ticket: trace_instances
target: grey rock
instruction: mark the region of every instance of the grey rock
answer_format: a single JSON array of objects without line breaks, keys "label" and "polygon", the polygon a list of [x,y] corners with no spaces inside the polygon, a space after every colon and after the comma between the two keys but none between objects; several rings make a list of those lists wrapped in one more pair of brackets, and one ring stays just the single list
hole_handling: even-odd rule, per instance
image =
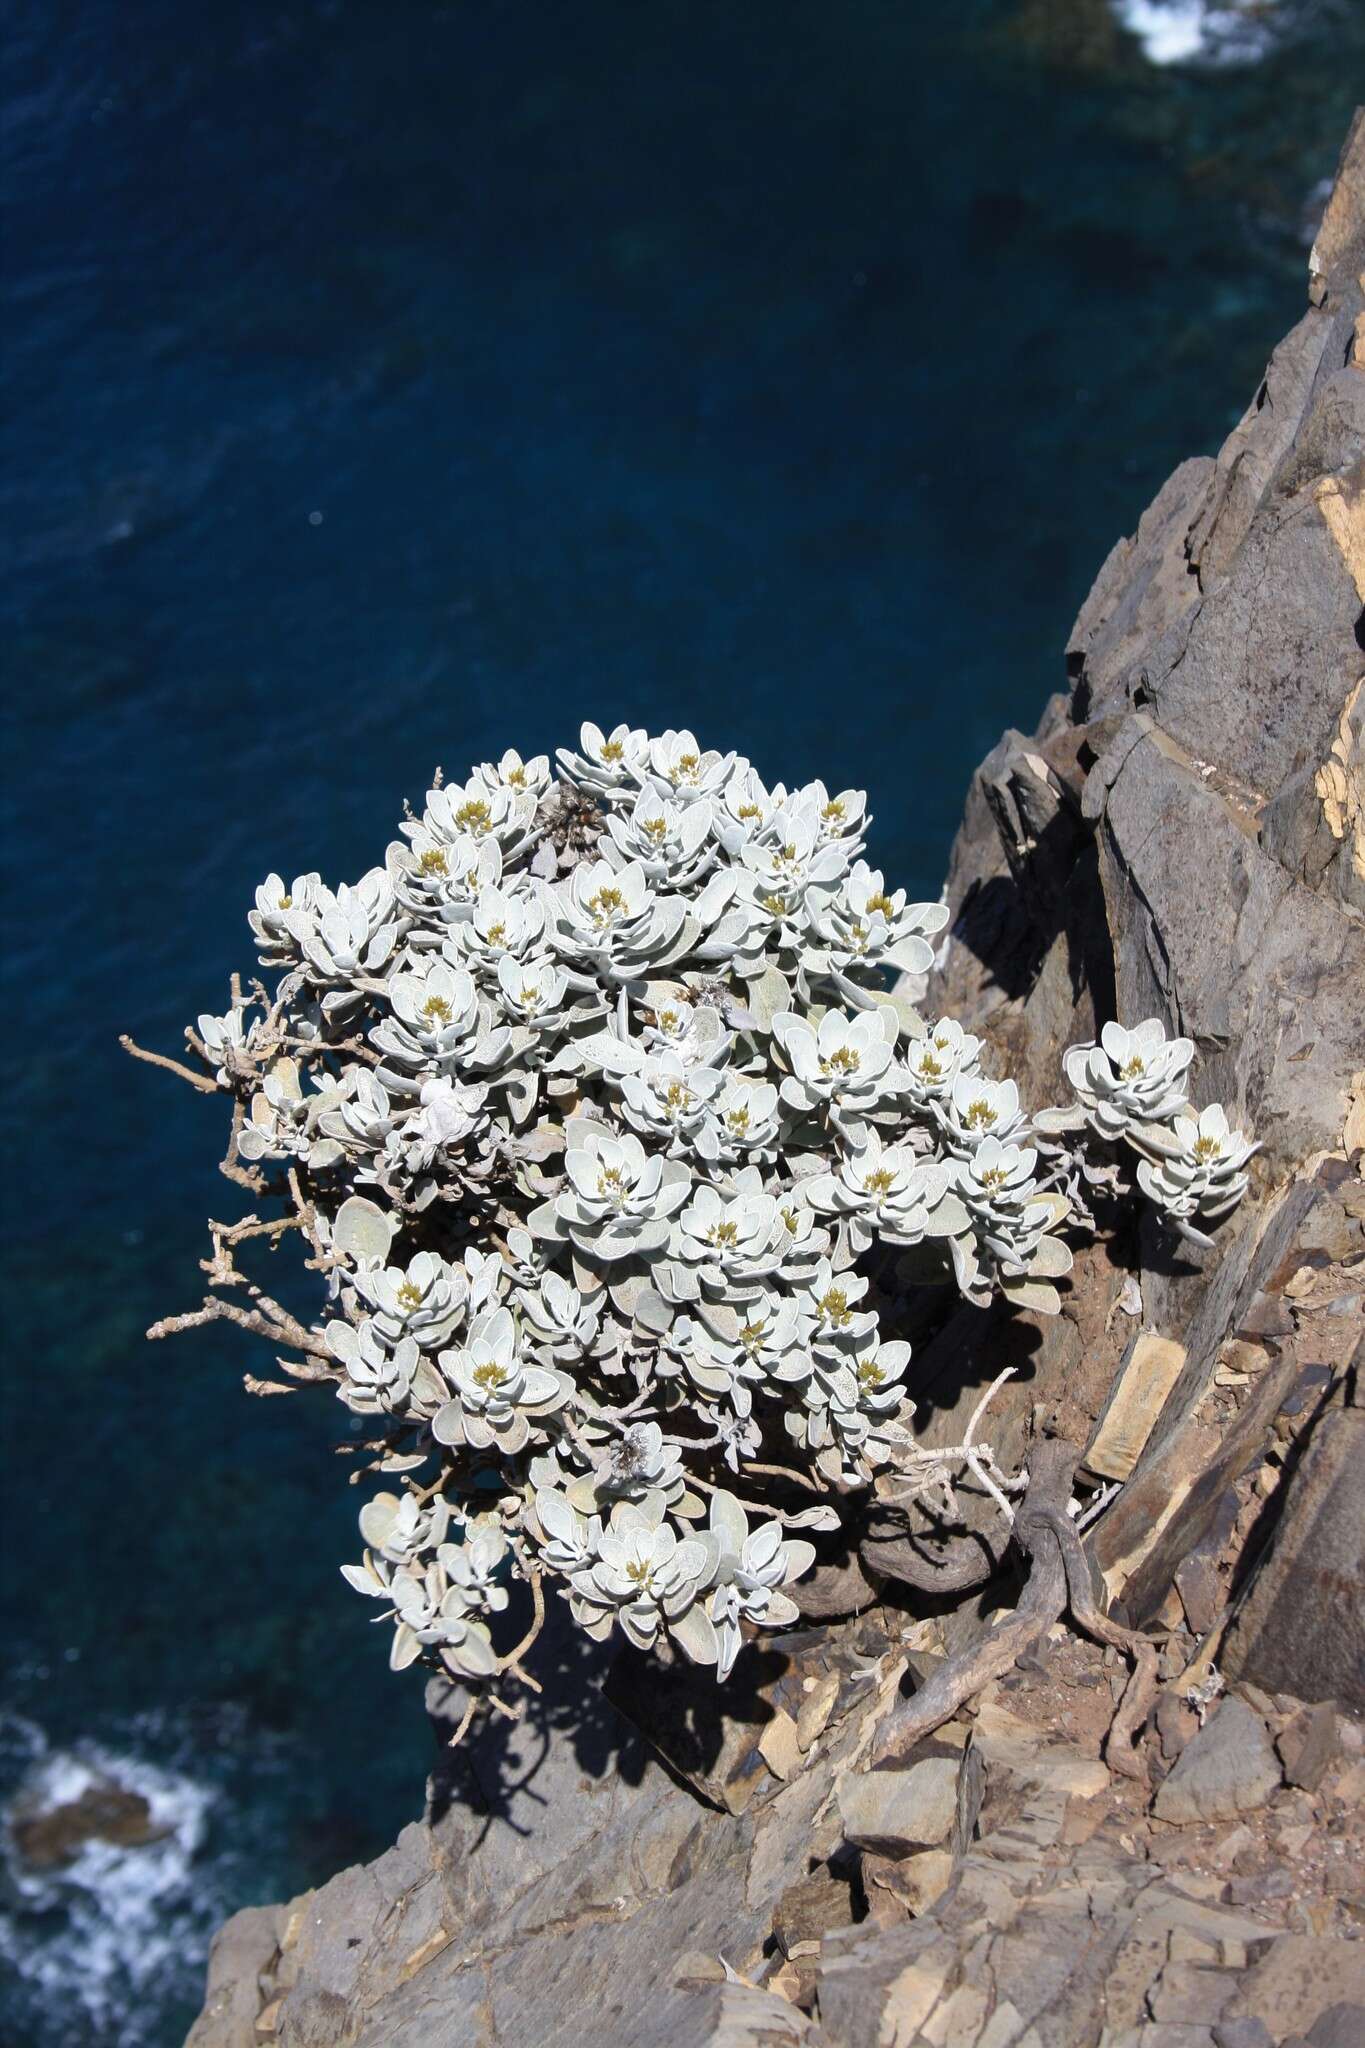
[{"label": "grey rock", "polygon": [[1235,2019],[1224,2019],[1214,2026],[1213,2031],[1216,2048],[1275,2048],[1274,2039],[1263,2020],[1252,2016]]},{"label": "grey rock", "polygon": [[960,1759],[931,1756],[902,1770],[855,1771],[839,1779],[838,1796],[846,1839],[855,1845],[897,1859],[917,1849],[934,1847],[948,1840],[957,1818]]},{"label": "grey rock", "polygon": [[1306,2038],[1312,2048],[1358,2048],[1365,2039],[1365,2003],[1340,2003],[1319,2014]]},{"label": "grey rock", "polygon": [[1319,1419],[1292,1485],[1271,1547],[1240,1610],[1223,1653],[1224,1667],[1272,1689],[1289,1691],[1311,1701],[1335,1699],[1359,1711],[1365,1710],[1365,1488],[1361,1483],[1365,1445],[1365,1410],[1328,1408]]},{"label": "grey rock", "polygon": [[1321,1702],[1287,1730],[1281,1740],[1280,1747],[1287,1783],[1307,1791],[1316,1791],[1331,1764],[1341,1753],[1340,1732],[1335,1701],[1327,1700]]},{"label": "grey rock", "polygon": [[913,2041],[936,2007],[954,1992],[962,1980],[963,1960],[958,1944],[928,1917],[885,1929],[868,1923],[833,1933],[826,1942],[819,1972],[819,2009],[822,2027],[844,2048],[878,2048],[887,2041]]},{"label": "grey rock", "polygon": [[1230,1819],[1261,1808],[1280,1785],[1282,1775],[1264,1724],[1242,1700],[1229,1696],[1185,1748],[1157,1794],[1153,1809],[1159,1818],[1175,1823]]},{"label": "grey rock", "polygon": [[686,2037],[695,2041],[699,2048],[816,2048],[825,2038],[818,2028],[783,1998],[751,1986],[728,1982],[696,1994],[692,2016],[696,2030]]},{"label": "grey rock", "polygon": [[1223,1588],[1212,1557],[1200,1551],[1190,1555],[1176,1571],[1175,1581],[1189,1628],[1200,1638],[1214,1626],[1223,1605]]},{"label": "grey rock", "polygon": [[262,2005],[261,1984],[277,1956],[285,1909],[275,1906],[242,1909],[220,1928],[211,1946],[204,2006],[191,2029],[184,2048],[250,2048],[255,2040],[255,2022]]},{"label": "grey rock", "polygon": [[1334,2007],[1365,2004],[1365,1947],[1354,1941],[1295,1935],[1281,1935],[1244,1979],[1228,2010],[1228,2019],[1246,2016],[1261,2019],[1277,2043],[1294,2033],[1311,2035],[1316,2023]]}]

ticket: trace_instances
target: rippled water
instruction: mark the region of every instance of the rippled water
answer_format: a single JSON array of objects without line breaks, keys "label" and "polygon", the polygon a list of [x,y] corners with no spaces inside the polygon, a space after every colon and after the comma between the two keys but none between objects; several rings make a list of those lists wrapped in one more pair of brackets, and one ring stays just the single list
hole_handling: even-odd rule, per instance
[{"label": "rippled water", "polygon": [[218,1335],[148,1348],[146,1324],[197,1299],[202,1215],[228,1211],[218,1107],[120,1059],[117,1031],[166,1048],[246,960],[244,906],[267,867],[351,877],[373,862],[433,765],[554,743],[585,717],[686,723],[778,775],[871,788],[877,857],[920,892],[935,890],[969,769],[1007,721],[1027,726],[1062,675],[1062,639],[1091,575],[1178,457],[1218,441],[1301,302],[1305,243],[1365,59],[1365,13],[1350,5],[1260,7],[1261,42],[1236,65],[1218,61],[1203,8],[1193,65],[1119,0],[616,5],[177,5],[19,0],[8,33],[1,612],[6,644],[7,1013],[5,1567],[0,1797],[112,1769],[166,1801],[173,1831],[157,1849],[93,1852],[37,1891],[11,1863],[0,1877],[0,2036],[67,2047],[174,2042],[197,2002],[208,1926],[234,1905],[286,1894],[378,1849],[417,1808],[429,1750],[417,1681],[395,1681],[335,1567],[356,1542],[334,1411],[242,1395],[251,1341]]}]

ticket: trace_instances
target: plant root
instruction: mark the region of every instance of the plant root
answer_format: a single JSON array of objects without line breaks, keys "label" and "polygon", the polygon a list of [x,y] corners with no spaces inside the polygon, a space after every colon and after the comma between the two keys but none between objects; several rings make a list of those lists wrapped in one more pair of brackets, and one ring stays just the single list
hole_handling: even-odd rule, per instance
[{"label": "plant root", "polygon": [[996,1678],[1006,1674],[1066,1611],[1079,1631],[1132,1657],[1134,1669],[1116,1710],[1105,1742],[1105,1761],[1118,1775],[1145,1782],[1145,1764],[1133,1746],[1159,1690],[1155,1639],[1111,1620],[1097,1607],[1088,1557],[1065,1509],[1079,1452],[1062,1442],[1042,1442],[1031,1453],[1029,1487],[1015,1517],[1013,1534],[1030,1562],[1029,1575],[1015,1611],[944,1665],[919,1692],[892,1708],[877,1731],[871,1753],[872,1765],[898,1760]]}]

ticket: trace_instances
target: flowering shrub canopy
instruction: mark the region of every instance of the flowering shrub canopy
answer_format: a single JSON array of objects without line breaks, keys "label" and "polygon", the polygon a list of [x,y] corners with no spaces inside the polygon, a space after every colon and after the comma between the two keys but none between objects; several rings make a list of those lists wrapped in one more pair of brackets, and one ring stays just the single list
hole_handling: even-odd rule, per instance
[{"label": "flowering shrub canopy", "polygon": [[984,1071],[981,1044],[950,1019],[924,1023],[896,979],[927,974],[948,915],[943,903],[911,903],[863,858],[868,818],[862,792],[768,786],[745,759],[702,749],[691,733],[584,727],[576,750],[478,765],[464,784],[437,782],[379,865],[353,886],[268,876],[249,915],[262,969],[274,976],[186,1035],[237,1109],[227,1171],[256,1191],[288,1193],[293,1214],[215,1237],[217,1281],[242,1285],[230,1248],[244,1236],[302,1230],[331,1295],[324,1324],[307,1330],[251,1286],[252,1310],[218,1309],[293,1344],[374,1434],[370,1467],[398,1481],[361,1511],[364,1557],[345,1577],[392,1613],[394,1667],[422,1659],[468,1681],[491,1680],[524,1650],[494,1643],[511,1576],[557,1584],[583,1629],[649,1647],[664,1638],[726,1677],[749,1625],[789,1625],[798,1614],[789,1589],[815,1557],[797,1528],[833,1529],[854,1497],[913,1453],[910,1346],[888,1332],[906,1288],[936,1279],[1046,1315],[1073,1260],[1065,1233],[1089,1224],[1080,1136],[1133,1145],[1140,1187],[1187,1238],[1228,1213],[1245,1191],[1251,1145],[1217,1106],[1194,1112],[1184,1093],[1194,1048],[1151,1019],[1066,1055],[1075,1106],[1029,1113],[1013,1081]]}]

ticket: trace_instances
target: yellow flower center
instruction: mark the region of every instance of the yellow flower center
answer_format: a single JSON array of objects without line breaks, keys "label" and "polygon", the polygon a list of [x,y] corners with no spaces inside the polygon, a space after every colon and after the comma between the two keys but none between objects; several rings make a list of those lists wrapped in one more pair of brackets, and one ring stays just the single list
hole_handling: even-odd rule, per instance
[{"label": "yellow flower center", "polygon": [[601,751],[601,758],[604,762],[613,763],[618,762],[623,758],[624,750],[623,744],[620,740],[610,739],[604,742]]},{"label": "yellow flower center", "polygon": [[655,817],[643,821],[643,831],[650,841],[657,846],[663,842],[667,836],[668,828],[668,821],[662,817]]},{"label": "yellow flower center", "polygon": [[895,1182],[895,1175],[890,1169],[878,1168],[864,1177],[863,1185],[866,1192],[877,1198],[891,1192]]},{"label": "yellow flower center", "polygon": [[423,1006],[421,1014],[432,1024],[446,1024],[452,1021],[452,1010],[448,1000],[437,995],[429,995]]},{"label": "yellow flower center", "polygon": [[746,1107],[740,1106],[730,1111],[726,1119],[728,1127],[735,1135],[742,1136],[748,1132],[750,1124],[750,1112]]},{"label": "yellow flower center", "polygon": [[1203,1163],[1222,1154],[1222,1144],[1218,1138],[1206,1135],[1198,1138],[1193,1147],[1194,1157]]},{"label": "yellow flower center", "polygon": [[865,907],[868,914],[880,913],[883,917],[890,921],[894,915],[894,906],[892,900],[883,892],[868,898]]},{"label": "yellow flower center", "polygon": [[766,1320],[746,1324],[739,1331],[740,1342],[751,1357],[761,1348],[766,1332]]},{"label": "yellow flower center", "polygon": [[278,907],[284,911],[292,907],[293,900],[291,894],[287,893],[280,897]]},{"label": "yellow flower center", "polygon": [[455,814],[455,822],[458,827],[477,837],[489,831],[492,825],[492,813],[489,805],[483,798],[469,799]]},{"label": "yellow flower center", "polygon": [[847,1046],[837,1048],[826,1058],[821,1058],[819,1062],[821,1070],[826,1076],[837,1075],[845,1078],[859,1071],[860,1065],[860,1056],[856,1050]]},{"label": "yellow flower center", "polygon": [[869,1360],[860,1364],[857,1377],[860,1389],[865,1392],[872,1392],[884,1384],[886,1376],[882,1368],[875,1361]]},{"label": "yellow flower center", "polygon": [[843,821],[845,814],[845,807],[842,801],[838,799],[833,799],[824,806],[821,816],[826,823],[839,823]]},{"label": "yellow flower center", "polygon": [[761,906],[775,917],[780,918],[787,916],[788,908],[786,898],[776,893],[772,893],[761,898]]},{"label": "yellow flower center", "polygon": [[614,1202],[619,1207],[623,1205],[628,1195],[628,1189],[621,1170],[614,1167],[600,1169],[598,1180],[598,1194],[600,1198]]},{"label": "yellow flower center", "polygon": [[1006,1177],[1005,1171],[1000,1168],[991,1168],[982,1171],[979,1177],[981,1185],[988,1189],[994,1189],[1004,1184]]},{"label": "yellow flower center", "polygon": [[832,1326],[842,1327],[850,1323],[852,1312],[848,1305],[846,1293],[842,1289],[831,1287],[816,1305]]},{"label": "yellow flower center", "polygon": [[428,876],[437,875],[445,876],[449,873],[445,852],[439,848],[429,848],[421,854],[419,862],[420,873]]},{"label": "yellow flower center", "polygon": [[717,1249],[730,1249],[736,1247],[738,1242],[738,1227],[733,1221],[723,1221],[713,1226],[708,1234],[708,1242]]},{"label": "yellow flower center", "polygon": [[523,1005],[530,1006],[538,1002],[540,997],[540,990],[537,984],[524,984],[520,993],[520,1000]]},{"label": "yellow flower center", "polygon": [[625,899],[621,890],[613,886],[603,886],[589,899],[586,907],[599,929],[604,928],[625,908]]},{"label": "yellow flower center", "polygon": [[1134,1054],[1123,1067],[1121,1071],[1121,1078],[1125,1080],[1133,1080],[1146,1072],[1145,1063],[1140,1055]]},{"label": "yellow flower center", "polygon": [[696,782],[700,764],[699,756],[693,752],[678,756],[675,766],[675,775],[679,781]]},{"label": "yellow flower center", "polygon": [[505,945],[506,935],[506,927],[502,921],[496,921],[490,927],[487,934],[487,942],[490,946],[499,947]]},{"label": "yellow flower center", "polygon": [[737,811],[738,820],[745,821],[761,818],[762,812],[760,805],[749,803],[740,806]]},{"label": "yellow flower center", "polygon": [[964,1116],[964,1124],[969,1128],[976,1129],[988,1127],[996,1121],[996,1112],[985,1099],[979,1098],[970,1104]]},{"label": "yellow flower center", "polygon": [[409,1314],[421,1307],[424,1299],[421,1289],[412,1281],[406,1279],[396,1291],[396,1301]]},{"label": "yellow flower center", "polygon": [[506,781],[509,786],[520,789],[526,786],[526,773],[524,767],[516,767],[507,772]]},{"label": "yellow flower center", "polygon": [[692,1093],[685,1083],[674,1081],[669,1084],[664,1097],[664,1105],[668,1113],[675,1118],[684,1113],[692,1104]]},{"label": "yellow flower center", "polygon": [[651,1578],[652,1566],[648,1561],[637,1559],[626,1565],[626,1576],[634,1584],[642,1588],[648,1587]]},{"label": "yellow flower center", "polygon": [[945,1069],[931,1051],[926,1050],[920,1057],[917,1063],[918,1070],[922,1077],[931,1080],[941,1078]]},{"label": "yellow flower center", "polygon": [[506,1370],[495,1360],[489,1360],[475,1367],[471,1375],[476,1384],[488,1390],[492,1390],[502,1385],[508,1376]]}]

